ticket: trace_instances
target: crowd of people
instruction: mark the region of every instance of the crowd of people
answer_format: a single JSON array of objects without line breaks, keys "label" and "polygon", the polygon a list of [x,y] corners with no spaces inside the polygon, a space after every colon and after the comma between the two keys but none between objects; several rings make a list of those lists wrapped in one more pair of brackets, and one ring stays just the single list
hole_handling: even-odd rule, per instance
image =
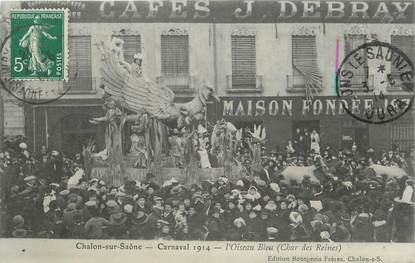
[{"label": "crowd of people", "polygon": [[[320,148],[315,141],[305,144],[298,143],[299,136],[282,149],[269,149],[260,146],[260,163],[252,169],[247,168],[255,157],[249,141],[237,148],[234,160],[245,167],[238,180],[231,180],[224,176],[212,181],[206,180],[196,184],[185,186],[174,178],[160,183],[150,171],[142,181],[127,181],[120,185],[109,185],[98,178],[91,178],[85,171],[81,153],[70,159],[57,150],[50,151],[43,147],[38,155],[29,153],[25,142],[20,143],[17,151],[0,153],[1,206],[6,210],[4,236],[17,238],[126,239],[269,241],[380,242],[413,242],[413,180],[411,176],[393,177],[378,174],[369,167],[373,164],[405,168],[412,166],[413,152],[402,153],[398,148],[385,152],[377,152],[373,149],[358,152],[355,145],[349,150],[334,151],[328,146]],[[286,166],[307,166],[314,165],[319,184],[305,176],[299,181],[286,179],[281,172]],[[403,203],[404,196],[412,193],[411,199]]]}]

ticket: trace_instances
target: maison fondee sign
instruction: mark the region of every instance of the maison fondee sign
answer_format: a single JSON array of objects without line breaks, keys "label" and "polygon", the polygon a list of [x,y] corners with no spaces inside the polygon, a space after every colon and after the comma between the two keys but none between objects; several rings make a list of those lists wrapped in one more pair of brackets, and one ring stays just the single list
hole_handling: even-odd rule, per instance
[{"label": "maison fondee sign", "polygon": [[[408,106],[410,102],[410,96],[386,96],[383,98],[367,96],[346,100],[328,96],[329,97],[315,97],[310,100],[305,99],[301,97],[260,97],[256,98],[234,97],[221,97],[221,102],[215,105],[216,109],[208,108],[208,112],[212,110],[216,116],[209,116],[219,119],[223,118],[228,119],[243,117],[243,119],[273,118],[280,119],[293,119],[311,118],[334,117],[348,116],[348,114],[344,109],[346,106],[354,115],[365,115],[368,110],[372,109],[376,118],[384,118],[395,115],[397,110],[392,110],[387,106],[397,100],[404,101]],[[412,113],[406,113],[409,115]]]},{"label": "maison fondee sign", "polygon": [[22,8],[70,8],[70,22],[191,22],[236,23],[271,23],[298,22],[305,23],[309,22],[358,23],[413,23],[414,17],[414,1],[349,1],[343,0],[324,1],[274,0],[183,0],[148,0],[146,1],[28,1],[22,3]]}]

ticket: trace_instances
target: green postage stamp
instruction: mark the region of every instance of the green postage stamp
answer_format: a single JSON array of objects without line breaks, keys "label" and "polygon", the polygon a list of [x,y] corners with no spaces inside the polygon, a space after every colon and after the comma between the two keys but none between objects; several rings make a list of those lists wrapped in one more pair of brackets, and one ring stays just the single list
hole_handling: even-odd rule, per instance
[{"label": "green postage stamp", "polygon": [[16,80],[67,80],[67,64],[68,48],[67,33],[68,13],[66,9],[29,9],[27,10],[15,10],[11,11],[11,71],[11,79]]}]

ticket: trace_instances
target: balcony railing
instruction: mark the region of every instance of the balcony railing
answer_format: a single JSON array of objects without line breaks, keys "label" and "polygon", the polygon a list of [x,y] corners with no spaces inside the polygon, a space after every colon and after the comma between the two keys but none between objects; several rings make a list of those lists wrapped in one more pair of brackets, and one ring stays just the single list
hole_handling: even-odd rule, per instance
[{"label": "balcony railing", "polygon": [[366,92],[367,91],[373,91],[374,85],[374,75],[367,75],[369,76],[363,75],[355,75],[350,79],[351,81],[351,85],[350,89],[358,91]]},{"label": "balcony railing", "polygon": [[[290,92],[304,92],[306,89],[306,84],[305,77],[302,75],[287,75],[287,90]],[[322,90],[322,89],[321,85],[314,85],[314,86],[318,91]]]},{"label": "balcony railing", "polygon": [[189,92],[193,92],[193,77],[188,75],[182,74],[175,75],[173,74],[164,74],[166,75],[158,76],[157,79],[157,83],[164,83],[164,84],[175,92],[181,92],[185,93]]},{"label": "balcony railing", "polygon": [[230,75],[227,75],[227,92],[261,92],[263,89],[263,76],[261,75],[249,74],[234,74]]},{"label": "balcony railing", "polygon": [[[374,84],[374,76],[372,75],[367,76],[361,75],[354,75],[352,79],[350,79],[350,86],[349,88],[356,91],[357,92],[365,92],[366,90],[366,85],[369,91],[373,90]],[[305,77],[301,75],[287,75],[287,83],[288,91],[293,92],[304,92],[306,88],[306,84]],[[316,85],[317,91],[321,91],[323,87],[322,86],[318,87]]]}]

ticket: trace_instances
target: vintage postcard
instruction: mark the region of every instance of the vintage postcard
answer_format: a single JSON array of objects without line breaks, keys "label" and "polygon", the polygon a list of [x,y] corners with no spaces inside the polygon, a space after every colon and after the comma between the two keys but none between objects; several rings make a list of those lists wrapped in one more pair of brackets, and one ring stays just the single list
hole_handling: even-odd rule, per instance
[{"label": "vintage postcard", "polygon": [[415,49],[414,2],[410,0],[387,1],[383,0],[163,0],[117,1],[21,1],[0,1],[0,255],[4,262],[69,262],[80,259],[86,262],[267,262],[415,263],[415,180],[414,69]]}]

